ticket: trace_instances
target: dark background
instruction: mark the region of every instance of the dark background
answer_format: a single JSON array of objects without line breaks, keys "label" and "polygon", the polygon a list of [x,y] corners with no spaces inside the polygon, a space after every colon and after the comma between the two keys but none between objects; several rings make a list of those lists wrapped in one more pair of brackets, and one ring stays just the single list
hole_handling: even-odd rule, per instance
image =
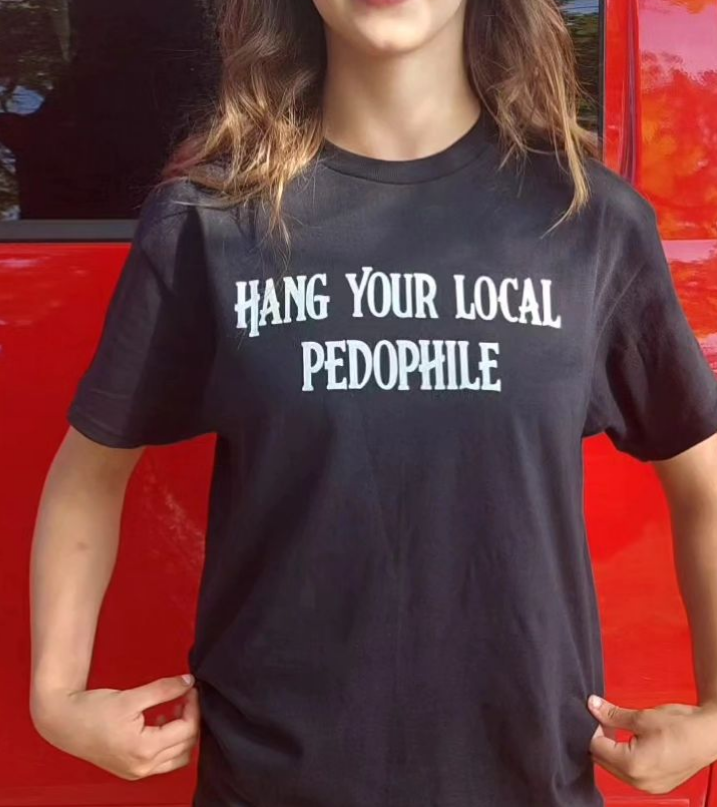
[{"label": "dark background", "polygon": [[[0,238],[4,220],[103,220],[132,219],[175,141],[180,138],[208,98],[213,95],[220,70],[207,19],[207,0],[0,0]],[[599,0],[562,0],[577,49],[581,81],[590,96],[582,111],[582,119],[596,131],[598,122],[600,75]]]}]

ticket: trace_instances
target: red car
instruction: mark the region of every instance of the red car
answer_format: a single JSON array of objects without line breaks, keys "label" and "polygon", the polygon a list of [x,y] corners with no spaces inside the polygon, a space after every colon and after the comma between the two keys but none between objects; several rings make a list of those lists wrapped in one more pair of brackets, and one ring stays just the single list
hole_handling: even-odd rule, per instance
[{"label": "red car", "polygon": [[[207,0],[0,0],[0,365],[2,376],[0,432],[4,461],[1,510],[7,521],[0,547],[2,632],[6,649],[0,674],[4,704],[0,734],[0,807],[38,805],[189,805],[195,767],[128,783],[58,751],[38,735],[29,715],[30,651],[28,561],[37,505],[46,471],[67,426],[65,413],[77,380],[91,358],[108,301],[124,259],[139,206],[171,145],[185,131],[195,100],[213,91],[219,73],[211,41],[203,34]],[[710,360],[717,366],[717,258],[717,0],[560,0],[575,40],[585,98],[581,117],[600,135],[603,161],[632,182],[655,205],[675,282],[690,321]],[[667,505],[652,468],[616,451],[603,435],[585,440],[586,515],[603,625],[607,697],[618,705],[638,708],[670,702],[696,703],[689,632],[675,574]],[[183,668],[193,634],[194,612],[201,567],[213,438],[208,436],[184,443],[147,449],[129,486],[117,567],[103,607],[89,687],[127,688]],[[649,796],[597,768],[598,783],[609,807],[717,807],[717,787],[708,768],[668,795]]]}]

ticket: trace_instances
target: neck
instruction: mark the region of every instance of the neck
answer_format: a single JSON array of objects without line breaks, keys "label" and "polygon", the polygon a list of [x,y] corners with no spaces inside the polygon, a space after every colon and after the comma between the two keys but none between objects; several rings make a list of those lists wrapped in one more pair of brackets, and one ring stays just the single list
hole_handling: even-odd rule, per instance
[{"label": "neck", "polygon": [[376,55],[357,49],[345,40],[336,36],[327,28],[327,67],[323,97],[323,115],[325,136],[332,142],[350,151],[379,159],[400,160],[419,158],[441,150],[470,128],[480,114],[480,104],[469,83],[462,44],[464,15],[456,15],[432,39],[410,52]]}]

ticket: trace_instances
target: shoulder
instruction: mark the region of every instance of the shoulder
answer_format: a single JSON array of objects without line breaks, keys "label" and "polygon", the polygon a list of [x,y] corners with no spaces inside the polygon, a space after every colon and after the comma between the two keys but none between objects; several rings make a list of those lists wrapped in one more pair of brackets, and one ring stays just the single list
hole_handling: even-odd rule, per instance
[{"label": "shoulder", "polygon": [[630,182],[597,158],[589,157],[584,162],[591,195],[589,203],[603,215],[609,217],[611,224],[629,234],[654,225],[656,220],[656,211],[651,202]]},{"label": "shoulder", "polygon": [[211,198],[211,194],[190,179],[182,177],[160,182],[151,187],[140,208],[137,221],[134,240],[145,251],[160,258],[175,251],[180,241],[184,239],[184,246],[201,236],[201,228],[196,212]]},{"label": "shoulder", "polygon": [[[598,245],[609,243],[611,252],[622,251],[624,255],[633,259],[646,249],[654,247],[654,240],[657,229],[657,213],[651,202],[629,181],[596,157],[587,156],[582,160],[588,191],[588,199],[584,206],[573,219],[571,226],[590,233],[591,242]],[[525,174],[537,203],[542,205],[554,215],[557,210],[564,211],[570,205],[574,191],[574,182],[568,170],[567,155],[562,151],[556,153],[548,148],[537,152],[530,152],[526,162]]]},{"label": "shoulder", "polygon": [[[597,303],[608,306],[628,288],[641,271],[645,271],[649,280],[660,280],[664,276],[666,263],[655,206],[625,178],[596,157],[586,156],[583,162],[588,189],[587,203],[573,216],[560,223],[553,232],[556,239],[562,239],[574,255],[584,256],[583,271],[592,273]],[[555,153],[546,149],[530,153],[526,163],[526,185],[533,190],[528,195],[538,216],[549,217],[553,223],[568,207],[573,197],[574,183],[567,169],[567,159],[564,152]]]},{"label": "shoulder", "polygon": [[165,286],[174,290],[181,290],[183,294],[196,294],[205,274],[202,268],[206,258],[204,225],[198,211],[209,195],[197,184],[185,177],[157,183],[149,189],[140,208],[132,241],[132,252],[142,259]]},{"label": "shoulder", "polygon": [[172,219],[186,217],[191,209],[202,203],[203,198],[207,196],[206,192],[190,179],[185,177],[180,177],[161,181],[150,187],[139,210],[138,221],[138,229],[147,231]]},{"label": "shoulder", "polygon": [[[616,224],[640,226],[653,220],[655,213],[653,206],[631,183],[596,157],[584,156],[583,165],[589,191],[589,199],[585,209],[586,214],[595,214],[609,217]],[[571,198],[574,188],[572,177],[569,172],[567,156],[564,151],[555,152],[547,147],[539,151],[530,152],[526,162],[528,173],[537,185],[546,190],[553,190]]]},{"label": "shoulder", "polygon": [[663,273],[667,263],[661,236],[656,208],[634,185],[598,160],[590,158],[586,165],[591,191],[591,197],[587,205],[599,214],[601,243],[606,247],[600,252],[613,258],[614,272],[622,286],[630,282],[645,266],[649,272]]}]

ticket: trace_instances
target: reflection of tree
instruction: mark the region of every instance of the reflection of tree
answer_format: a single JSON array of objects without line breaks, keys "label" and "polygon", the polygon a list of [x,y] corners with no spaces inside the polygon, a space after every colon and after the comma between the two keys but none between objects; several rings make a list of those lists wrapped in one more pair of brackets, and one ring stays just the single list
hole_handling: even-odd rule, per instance
[{"label": "reflection of tree", "polygon": [[62,42],[53,31],[52,22],[61,20],[66,14],[66,0],[16,0],[10,3],[0,3],[0,30],[3,34],[0,56],[0,110],[7,112],[10,99],[17,87],[21,86],[42,96],[49,91],[64,65]]},{"label": "reflection of tree", "polygon": [[[575,6],[568,0],[558,0],[573,40],[577,63],[579,81],[587,97],[582,99],[579,111],[582,124],[597,131],[599,114],[600,55],[599,50],[599,18],[598,3],[585,0],[579,13],[574,10]],[[586,11],[585,7],[594,7],[595,11]]]},{"label": "reflection of tree", "polygon": [[14,173],[11,169],[12,161],[12,156],[11,152],[0,144],[0,221],[6,216],[10,216],[16,203],[17,197],[16,183]]},{"label": "reflection of tree", "polygon": [[[0,143],[13,154],[19,190],[15,190],[5,159],[5,171],[0,173],[0,213],[19,201],[24,218],[133,218],[148,186],[153,182],[173,140],[187,124],[190,100],[211,97],[215,77],[201,0],[16,0],[0,4],[0,28],[3,32],[3,49],[0,59],[0,83],[3,87],[5,110],[0,116]],[[17,109],[16,99],[31,92],[38,93],[38,109]]]},{"label": "reflection of tree", "polygon": [[670,8],[676,6],[684,9],[693,14],[699,14],[713,7],[714,0],[644,0],[646,5],[650,10],[665,11],[670,11]]},{"label": "reflection of tree", "polygon": [[701,338],[714,332],[717,319],[717,249],[712,249],[709,254],[697,260],[674,260],[670,262],[675,284],[689,321],[697,336]]},{"label": "reflection of tree", "polygon": [[[121,218],[134,216],[146,189],[154,179],[173,139],[180,136],[186,122],[190,100],[211,96],[217,64],[209,57],[210,43],[203,37],[206,0],[0,0],[0,25],[3,47],[0,53],[0,217],[19,203],[24,218]],[[596,129],[599,66],[597,13],[575,13],[567,0],[561,0],[575,44],[580,80],[590,97],[580,110],[585,124]],[[20,99],[32,99],[32,106],[19,104]]]},{"label": "reflection of tree", "polygon": [[[0,3],[0,30],[3,34],[0,52],[0,113],[10,113],[17,91],[33,93],[42,98],[50,91],[63,66],[63,49],[58,45],[62,41],[53,35],[51,22],[60,20],[66,13],[66,0],[18,0],[10,3]],[[0,146],[0,215],[15,206],[17,198],[17,190],[12,153],[5,147]]]},{"label": "reflection of tree", "polygon": [[568,23],[575,45],[575,49],[578,62],[578,77],[582,87],[588,96],[581,103],[580,114],[583,124],[595,130],[598,128],[599,105],[599,85],[600,67],[598,41],[599,29],[599,19],[597,14],[585,14],[569,18]]},{"label": "reflection of tree", "polygon": [[717,132],[714,125],[714,111],[717,107],[717,70],[689,75],[680,59],[645,53],[642,65],[642,109],[643,147],[641,188],[659,208],[661,229],[665,238],[717,238],[717,161],[713,158],[717,151]]}]

